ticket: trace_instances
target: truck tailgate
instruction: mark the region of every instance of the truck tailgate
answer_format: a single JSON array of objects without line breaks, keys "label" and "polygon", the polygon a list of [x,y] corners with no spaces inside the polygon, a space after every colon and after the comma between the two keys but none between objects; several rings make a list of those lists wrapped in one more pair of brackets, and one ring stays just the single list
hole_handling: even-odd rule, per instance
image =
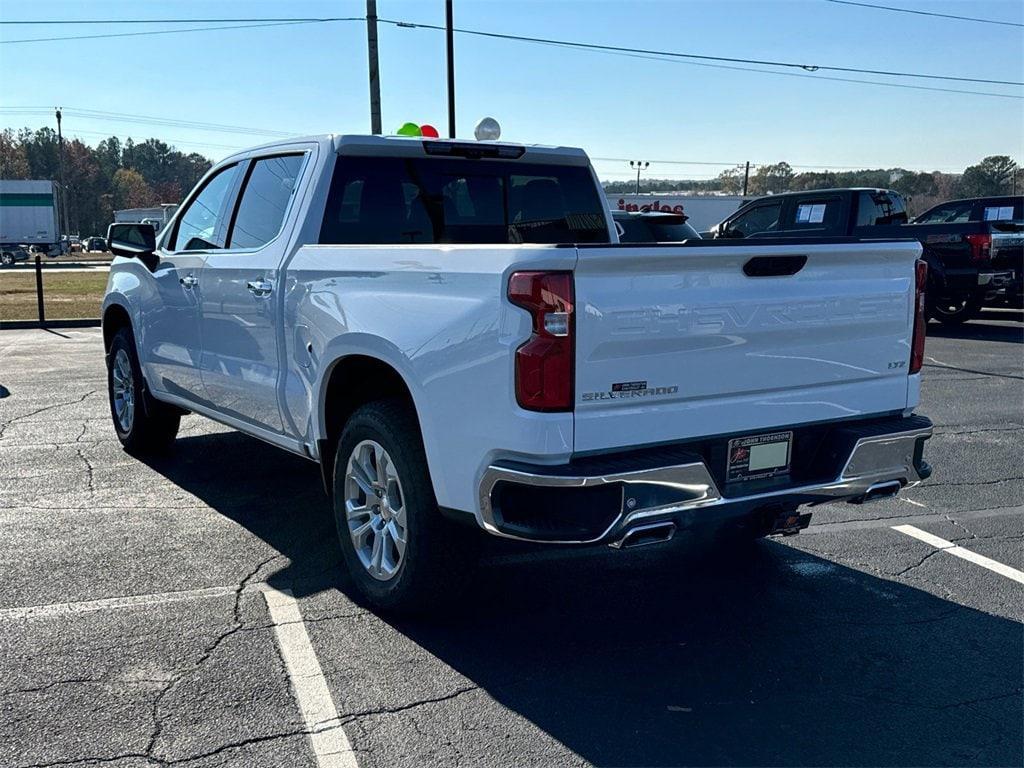
[{"label": "truck tailgate", "polygon": [[576,313],[575,452],[583,452],[733,433],[751,433],[776,427],[901,410],[908,406],[908,369],[914,310],[914,263],[922,249],[913,241],[784,245],[632,245],[580,247],[575,275]]}]

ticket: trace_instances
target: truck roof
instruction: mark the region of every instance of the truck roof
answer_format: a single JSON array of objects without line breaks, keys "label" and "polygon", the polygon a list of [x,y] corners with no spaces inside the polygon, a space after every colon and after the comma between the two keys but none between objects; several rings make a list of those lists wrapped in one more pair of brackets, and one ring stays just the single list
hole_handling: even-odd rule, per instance
[{"label": "truck roof", "polygon": [[590,159],[581,148],[495,141],[481,141],[462,139],[436,139],[420,137],[364,135],[352,134],[318,134],[279,140],[260,145],[235,153],[229,157],[243,156],[256,151],[287,147],[299,144],[318,143],[324,148],[342,154],[405,157],[428,157],[425,145],[452,145],[470,148],[507,148],[522,149],[523,153],[517,159],[527,162],[540,162],[570,165],[588,165]]},{"label": "truck roof", "polygon": [[832,188],[797,190],[769,195],[764,195],[756,199],[761,199],[764,197],[781,197],[798,195],[834,193],[833,194],[857,192],[891,193],[900,194],[892,189],[872,187],[843,187],[841,188]]}]

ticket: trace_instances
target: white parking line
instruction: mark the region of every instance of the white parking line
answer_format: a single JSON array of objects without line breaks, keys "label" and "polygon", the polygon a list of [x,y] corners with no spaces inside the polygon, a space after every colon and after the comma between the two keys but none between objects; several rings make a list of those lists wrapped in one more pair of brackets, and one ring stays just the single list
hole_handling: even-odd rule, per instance
[{"label": "white parking line", "polygon": [[308,733],[319,768],[359,768],[355,754],[340,722],[337,710],[305,627],[298,604],[289,590],[279,590],[266,586],[263,591],[283,660]]},{"label": "white parking line", "polygon": [[911,525],[898,525],[891,528],[897,531],[903,533],[928,544],[938,549],[983,567],[1019,583],[1024,584],[1024,572],[981,555]]},{"label": "white parking line", "polygon": [[85,601],[5,608],[0,609],[0,620],[15,619],[50,618],[58,616],[106,610],[124,609],[201,599],[221,597],[235,594],[238,588],[234,586],[219,586],[209,588],[160,593],[156,593]]}]

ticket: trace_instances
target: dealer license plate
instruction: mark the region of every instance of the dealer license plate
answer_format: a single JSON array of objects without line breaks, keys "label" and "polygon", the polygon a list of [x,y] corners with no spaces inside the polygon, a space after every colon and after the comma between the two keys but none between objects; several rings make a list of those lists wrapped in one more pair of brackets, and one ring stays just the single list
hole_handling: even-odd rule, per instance
[{"label": "dealer license plate", "polygon": [[789,431],[731,439],[728,445],[727,482],[747,481],[771,478],[780,475],[788,474],[790,470],[791,450],[793,433]]}]

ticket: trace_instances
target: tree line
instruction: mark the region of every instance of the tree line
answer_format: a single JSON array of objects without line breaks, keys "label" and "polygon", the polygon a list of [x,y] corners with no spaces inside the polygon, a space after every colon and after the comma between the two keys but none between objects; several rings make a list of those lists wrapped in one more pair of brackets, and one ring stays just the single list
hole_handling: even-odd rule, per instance
[{"label": "tree line", "polygon": [[[63,193],[71,232],[84,235],[105,233],[115,210],[179,202],[211,166],[211,160],[197,153],[184,153],[154,137],[138,143],[111,136],[92,148],[75,138],[64,141],[64,176],[66,188]],[[877,187],[896,189],[906,197],[912,213],[919,213],[938,202],[950,199],[1006,194],[1024,190],[1024,170],[1009,156],[989,156],[958,174],[891,169],[797,172],[786,162],[757,166],[747,179],[747,197],[785,192],[840,187]],[[9,128],[0,131],[0,179],[60,179],[59,140],[53,128],[13,130]],[[717,178],[708,180],[640,179],[640,191],[653,193],[742,194],[745,169],[741,166],[723,171]],[[620,194],[635,192],[635,181],[604,182],[605,192]]]},{"label": "tree line", "polygon": [[[791,191],[849,187],[872,187],[893,189],[904,195],[913,213],[920,213],[935,204],[950,199],[1014,194],[1024,191],[1024,170],[1009,156],[989,156],[958,174],[936,172],[917,172],[898,168],[839,171],[797,172],[786,162],[758,166],[751,171],[747,184],[747,197],[754,197]],[[745,167],[739,166],[722,172],[717,178],[708,180],[691,180],[641,179],[639,191],[655,193],[678,192],[741,195],[743,191]],[[603,184],[606,192],[620,194],[635,192],[635,181],[617,181]]]},{"label": "tree line", "polygon": [[[84,235],[105,234],[107,226],[113,219],[113,210],[153,206],[169,202],[179,202],[211,166],[211,160],[197,153],[183,153],[156,138],[137,143],[129,138],[123,142],[116,137],[110,137],[91,147],[76,139],[65,139],[63,155],[65,189],[61,197],[66,207],[70,232]],[[44,179],[58,182],[60,178],[60,153],[57,132],[50,128],[13,130],[8,128],[0,131],[0,179]]]}]

